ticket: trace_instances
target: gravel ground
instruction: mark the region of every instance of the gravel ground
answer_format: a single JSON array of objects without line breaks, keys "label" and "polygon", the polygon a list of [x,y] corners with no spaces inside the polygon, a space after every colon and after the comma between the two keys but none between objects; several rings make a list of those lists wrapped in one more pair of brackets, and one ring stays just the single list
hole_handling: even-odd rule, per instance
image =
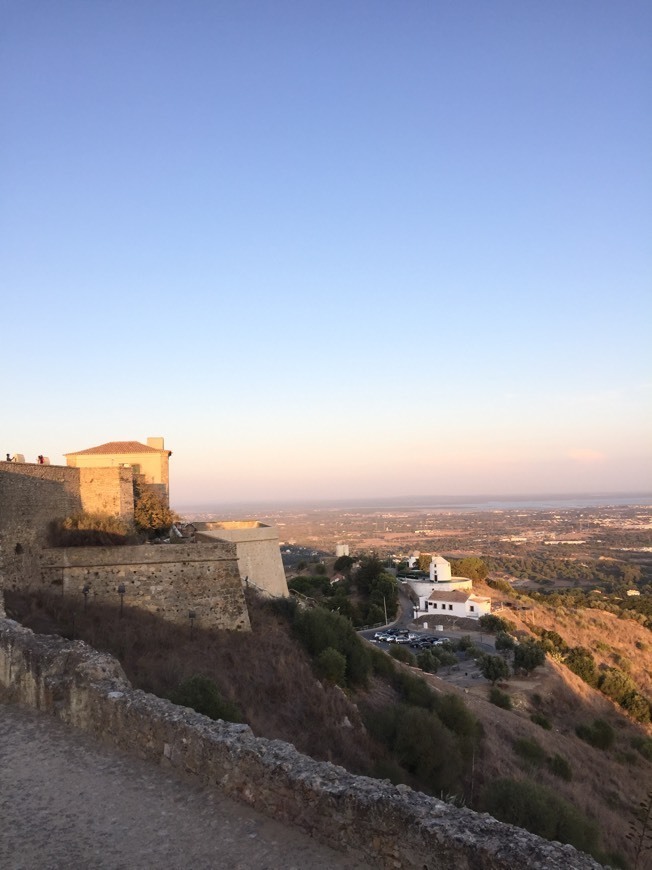
[{"label": "gravel ground", "polygon": [[359,868],[368,867],[318,843],[308,835],[280,824],[212,790],[178,779],[163,769],[101,745],[91,737],[47,715],[9,705],[0,705],[0,869],[5,870],[90,870],[95,867],[110,870],[229,868],[233,870]]}]

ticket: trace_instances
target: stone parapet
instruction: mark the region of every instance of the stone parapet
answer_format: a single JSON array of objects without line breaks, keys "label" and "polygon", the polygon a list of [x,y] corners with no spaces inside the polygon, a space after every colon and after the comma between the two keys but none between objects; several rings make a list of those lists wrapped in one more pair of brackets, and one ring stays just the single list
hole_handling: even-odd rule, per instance
[{"label": "stone parapet", "polygon": [[217,722],[131,687],[118,662],[109,655],[96,652],[82,642],[69,642],[53,636],[39,636],[9,620],[0,620],[0,697],[47,712],[110,743],[216,788],[272,817],[303,828],[319,840],[384,868],[416,868],[428,870],[594,870],[601,865],[569,846],[548,842],[520,829],[499,822],[489,816],[454,807],[405,787],[354,775],[339,767],[307,758],[286,743],[254,737],[248,726]]}]

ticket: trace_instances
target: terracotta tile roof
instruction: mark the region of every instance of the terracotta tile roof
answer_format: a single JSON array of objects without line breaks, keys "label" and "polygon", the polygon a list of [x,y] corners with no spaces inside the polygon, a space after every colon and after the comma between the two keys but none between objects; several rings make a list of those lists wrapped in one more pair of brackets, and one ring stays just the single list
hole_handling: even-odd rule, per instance
[{"label": "terracotta tile roof", "polygon": [[72,453],[64,454],[65,456],[80,455],[88,455],[92,454],[101,455],[130,454],[155,453],[161,452],[156,449],[136,441],[117,441],[110,442],[94,447]]},{"label": "terracotta tile roof", "polygon": [[429,600],[445,601],[450,602],[465,602],[470,598],[472,593],[459,590],[451,591],[434,592],[429,596]]}]

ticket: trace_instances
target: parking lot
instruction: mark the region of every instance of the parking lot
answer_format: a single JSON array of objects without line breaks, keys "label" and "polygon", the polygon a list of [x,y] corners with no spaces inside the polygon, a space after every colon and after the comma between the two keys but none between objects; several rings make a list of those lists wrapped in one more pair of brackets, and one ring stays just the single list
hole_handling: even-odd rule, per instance
[{"label": "parking lot", "polygon": [[455,630],[434,631],[427,629],[410,628],[400,625],[391,627],[360,632],[363,636],[375,646],[389,654],[393,645],[400,645],[415,656],[423,650],[445,650],[452,654],[445,664],[441,664],[436,673],[437,677],[461,688],[488,685],[473,657],[465,651],[455,649],[456,642],[465,636],[470,637],[474,647],[490,654],[495,654],[494,638],[486,633]]}]

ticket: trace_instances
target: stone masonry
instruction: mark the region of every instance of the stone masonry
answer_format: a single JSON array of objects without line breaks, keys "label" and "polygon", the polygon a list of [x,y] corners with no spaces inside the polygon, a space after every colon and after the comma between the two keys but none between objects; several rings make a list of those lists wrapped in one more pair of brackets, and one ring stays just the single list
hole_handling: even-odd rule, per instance
[{"label": "stone masonry", "polygon": [[87,584],[89,597],[117,603],[119,585],[125,586],[124,605],[141,608],[175,622],[187,622],[190,610],[196,614],[197,624],[206,627],[236,630],[250,630],[250,623],[236,558],[235,545],[227,542],[209,544],[147,545],[116,547],[53,548],[42,551],[40,558],[40,577],[30,588],[60,588],[63,594],[82,600],[82,591]]}]

